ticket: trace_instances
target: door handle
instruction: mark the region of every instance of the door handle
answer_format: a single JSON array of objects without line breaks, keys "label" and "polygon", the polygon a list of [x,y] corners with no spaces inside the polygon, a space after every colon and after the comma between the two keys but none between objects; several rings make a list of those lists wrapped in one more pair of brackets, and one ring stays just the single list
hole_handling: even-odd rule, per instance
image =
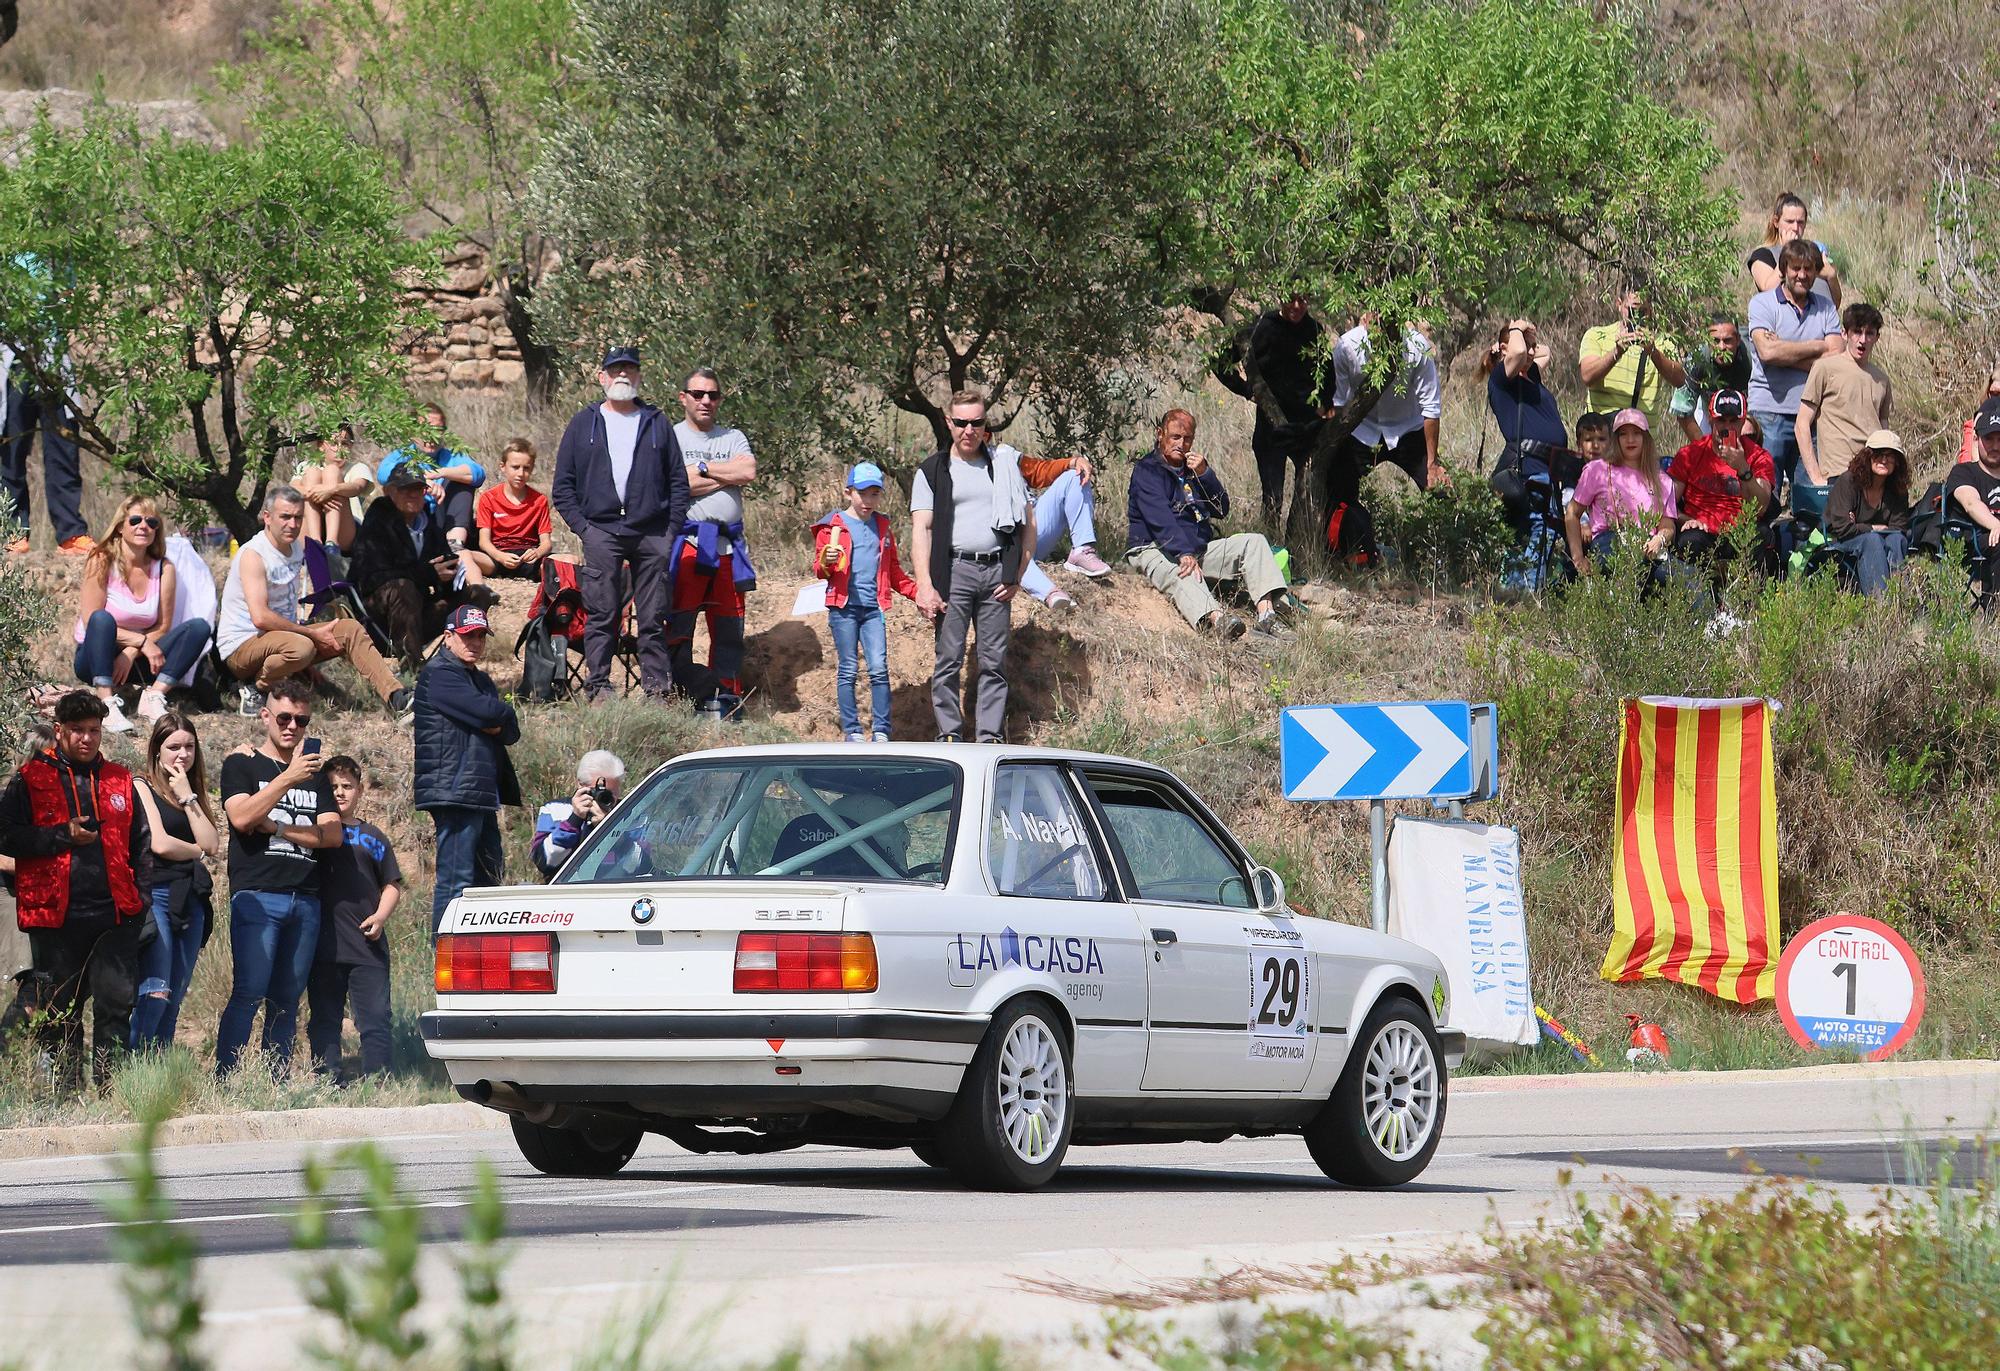
[{"label": "door handle", "polygon": [[1163,946],[1174,945],[1177,941],[1177,933],[1171,929],[1155,927],[1151,931],[1151,937],[1156,944]]}]

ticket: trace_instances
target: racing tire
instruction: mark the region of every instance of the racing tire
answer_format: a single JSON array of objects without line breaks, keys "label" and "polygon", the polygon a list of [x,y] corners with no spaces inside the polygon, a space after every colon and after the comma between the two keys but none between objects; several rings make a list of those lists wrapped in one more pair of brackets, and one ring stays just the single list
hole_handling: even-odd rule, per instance
[{"label": "racing tire", "polygon": [[952,1107],[937,1129],[936,1149],[958,1180],[975,1189],[1011,1192],[1031,1191],[1048,1183],[1060,1168],[1069,1142],[1074,1114],[1074,1088],[1069,1045],[1057,1014],[1040,1000],[1024,998],[1009,1002],[993,1019],[968,1069]]},{"label": "racing tire", "polygon": [[1395,1187],[1411,1181],[1426,1169],[1442,1137],[1449,1081],[1431,1016],[1413,1000],[1397,995],[1379,1001],[1365,1018],[1341,1075],[1326,1105],[1303,1131],[1308,1150],[1324,1174],[1343,1185],[1361,1188]]},{"label": "racing tire", "polygon": [[514,1115],[509,1121],[521,1155],[537,1170],[547,1175],[565,1177],[608,1177],[619,1173],[633,1157],[645,1134],[641,1126],[610,1120],[597,1122],[583,1128],[557,1128],[535,1124]]}]

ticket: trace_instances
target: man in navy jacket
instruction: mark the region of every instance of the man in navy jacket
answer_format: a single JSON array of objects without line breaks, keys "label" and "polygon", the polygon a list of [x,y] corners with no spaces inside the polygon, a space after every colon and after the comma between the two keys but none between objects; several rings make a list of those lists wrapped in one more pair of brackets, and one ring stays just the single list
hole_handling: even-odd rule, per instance
[{"label": "man in navy jacket", "polygon": [[483,609],[465,604],[451,613],[442,645],[419,673],[414,702],[415,808],[431,812],[437,835],[433,935],[449,902],[470,885],[500,885],[504,876],[504,857],[496,812],[500,804],[520,805],[521,793],[507,748],[521,739],[516,710],[502,699],[493,680],[475,665],[486,645],[489,625]]},{"label": "man in navy jacket", "polygon": [[587,616],[584,645],[589,678],[585,692],[593,701],[609,697],[612,650],[622,613],[624,576],[629,567],[643,690],[662,697],[672,689],[671,662],[666,642],[666,623],[670,608],[671,560],[690,503],[687,478],[672,419],[639,398],[640,362],[636,349],[616,346],[607,353],[597,378],[607,398],[578,412],[570,421],[558,447],[550,501],[582,541],[585,559],[580,587]]},{"label": "man in navy jacket", "polygon": [[1232,640],[1246,632],[1243,620],[1221,608],[1208,583],[1235,582],[1256,605],[1258,632],[1274,636],[1282,631],[1279,614],[1290,609],[1287,587],[1266,538],[1257,532],[1222,536],[1216,523],[1229,511],[1229,496],[1218,475],[1193,447],[1196,421],[1188,411],[1174,408],[1161,421],[1154,449],[1134,466],[1128,482],[1128,561],[1171,599],[1190,625]]}]

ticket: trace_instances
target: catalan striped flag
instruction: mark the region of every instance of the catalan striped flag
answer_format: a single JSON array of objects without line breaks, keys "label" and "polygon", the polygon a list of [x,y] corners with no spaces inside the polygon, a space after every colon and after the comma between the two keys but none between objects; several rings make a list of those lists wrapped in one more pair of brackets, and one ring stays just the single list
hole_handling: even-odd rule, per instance
[{"label": "catalan striped flag", "polygon": [[1615,929],[1600,976],[1609,982],[1662,978],[1701,988],[1723,999],[1745,1004],[1773,997],[1778,940],[1776,796],[1768,703],[1757,699],[1703,700],[1650,697],[1623,701],[1617,794],[1613,888]]}]

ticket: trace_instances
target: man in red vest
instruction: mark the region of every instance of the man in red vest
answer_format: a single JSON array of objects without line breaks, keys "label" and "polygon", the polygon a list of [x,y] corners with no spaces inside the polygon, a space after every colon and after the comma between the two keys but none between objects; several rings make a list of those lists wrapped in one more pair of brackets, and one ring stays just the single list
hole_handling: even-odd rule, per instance
[{"label": "man in red vest", "polygon": [[143,809],[136,803],[131,772],[100,757],[104,704],[92,692],[79,690],[61,697],[54,709],[56,746],[26,761],[0,793],[0,851],[16,859],[17,920],[30,942],[31,966],[0,1029],[28,1021],[66,1080],[81,1085],[83,1038],[81,1001],[87,994],[93,1002],[92,1066],[101,1085],[127,1047],[137,979],[138,942],[151,878],[150,835]]}]

